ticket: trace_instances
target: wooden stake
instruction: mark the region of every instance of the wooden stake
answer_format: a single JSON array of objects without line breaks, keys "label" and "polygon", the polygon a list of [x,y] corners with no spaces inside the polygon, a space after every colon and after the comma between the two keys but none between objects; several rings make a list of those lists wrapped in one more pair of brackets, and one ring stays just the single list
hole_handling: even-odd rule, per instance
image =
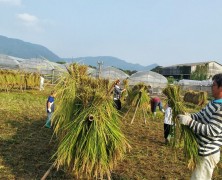
[{"label": "wooden stake", "polygon": [[54,166],[55,164],[55,162],[54,162],[45,173],[41,179],[41,180],[45,180]]},{"label": "wooden stake", "polygon": [[133,123],[137,110],[140,102],[140,98],[137,103],[136,109],[135,110],[134,115],[131,121],[131,125]]},{"label": "wooden stake", "polygon": [[145,110],[143,109],[144,121],[146,125],[146,119],[145,114]]}]

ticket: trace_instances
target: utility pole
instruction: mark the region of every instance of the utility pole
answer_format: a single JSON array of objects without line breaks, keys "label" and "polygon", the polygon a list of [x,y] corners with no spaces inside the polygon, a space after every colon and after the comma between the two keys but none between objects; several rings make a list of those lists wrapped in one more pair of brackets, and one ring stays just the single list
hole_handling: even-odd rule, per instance
[{"label": "utility pole", "polygon": [[100,80],[101,71],[103,63],[103,61],[97,61],[98,67],[98,77]]}]

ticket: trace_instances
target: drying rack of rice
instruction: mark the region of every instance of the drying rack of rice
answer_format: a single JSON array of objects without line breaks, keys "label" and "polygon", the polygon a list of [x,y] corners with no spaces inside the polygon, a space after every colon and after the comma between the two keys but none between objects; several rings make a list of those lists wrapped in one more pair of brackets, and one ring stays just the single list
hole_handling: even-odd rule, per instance
[{"label": "drying rack of rice", "polygon": [[40,81],[40,74],[36,73],[29,73],[20,71],[12,70],[0,70],[0,89],[2,90],[9,91],[12,89],[17,89],[24,90],[28,88],[32,88],[31,89],[39,87]]},{"label": "drying rack of rice", "polygon": [[147,112],[150,105],[150,98],[148,94],[148,91],[149,87],[143,83],[139,83],[134,86],[133,87],[132,89],[128,89],[128,95],[126,101],[129,107],[129,109],[125,115],[124,118],[125,118],[130,111],[133,111],[134,113],[132,118],[131,123],[132,124],[137,114],[139,118],[143,118],[146,125],[146,119],[148,115],[148,113]]},{"label": "drying rack of rice", "polygon": [[54,128],[54,133],[58,140],[58,148],[53,157],[55,161],[53,165],[58,169],[63,168],[67,171],[73,174],[75,178],[80,179],[105,179],[103,178],[111,179],[111,172],[119,160],[123,158],[125,153],[130,147],[126,138],[120,129],[121,125],[120,117],[119,113],[114,106],[111,92],[113,88],[113,83],[111,86],[108,80],[102,79],[95,79],[86,75],[87,66],[81,66],[74,63],[68,70],[69,73],[61,79],[55,88],[57,93],[56,98],[56,110],[54,113],[52,121]]}]

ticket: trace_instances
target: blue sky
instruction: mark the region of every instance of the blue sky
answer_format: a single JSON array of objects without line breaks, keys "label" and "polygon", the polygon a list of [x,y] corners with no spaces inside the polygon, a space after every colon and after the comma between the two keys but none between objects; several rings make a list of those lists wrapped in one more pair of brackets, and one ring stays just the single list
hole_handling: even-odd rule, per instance
[{"label": "blue sky", "polygon": [[131,63],[137,63],[143,65],[148,65],[156,63],[162,66],[167,66],[175,64],[208,61],[214,60],[222,64],[222,0],[128,0],[27,0],[0,0],[0,35],[42,45],[61,57],[105,56],[113,56]]}]

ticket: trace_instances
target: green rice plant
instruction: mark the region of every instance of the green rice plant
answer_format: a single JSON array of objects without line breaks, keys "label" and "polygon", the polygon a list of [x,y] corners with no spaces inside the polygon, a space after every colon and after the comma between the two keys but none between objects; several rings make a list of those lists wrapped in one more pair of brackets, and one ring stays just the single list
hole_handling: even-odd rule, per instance
[{"label": "green rice plant", "polygon": [[173,118],[172,118],[175,125],[175,129],[174,136],[172,144],[172,146],[177,148],[181,146],[182,144],[184,152],[186,158],[188,162],[188,168],[193,169],[198,160],[198,150],[196,138],[194,133],[189,127],[182,125],[178,122],[177,115],[180,114],[186,114],[186,109],[182,102],[182,100],[180,96],[180,87],[178,86],[167,86],[163,91],[163,92],[168,98],[168,103],[170,104],[173,111]]}]

